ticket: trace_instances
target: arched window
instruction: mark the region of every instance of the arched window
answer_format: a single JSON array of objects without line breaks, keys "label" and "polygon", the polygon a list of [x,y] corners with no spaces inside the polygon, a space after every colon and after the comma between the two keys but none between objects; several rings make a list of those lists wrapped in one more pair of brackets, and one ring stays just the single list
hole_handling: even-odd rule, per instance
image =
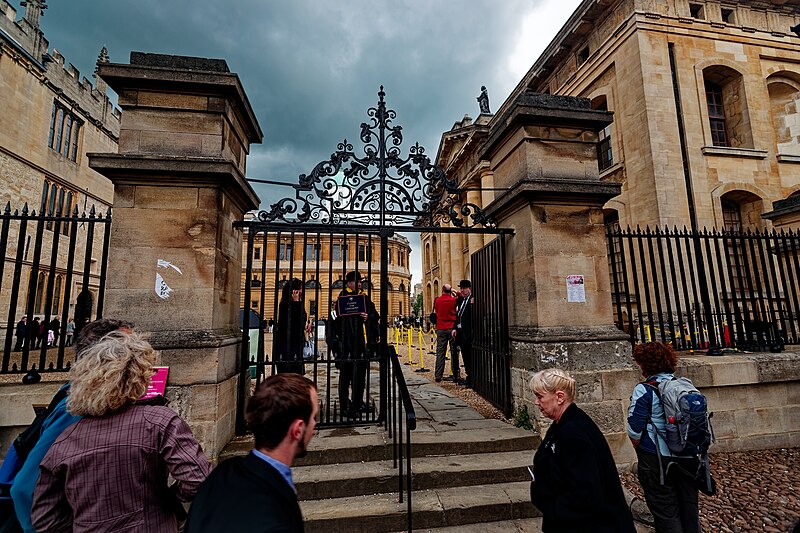
[{"label": "arched window", "polygon": [[39,272],[37,279],[36,290],[36,294],[34,306],[35,312],[40,313],[44,312],[43,306],[44,300],[46,283],[47,279],[47,274],[43,272]]},{"label": "arched window", "polygon": [[743,78],[741,74],[730,67],[719,65],[704,68],[703,75],[708,116],[711,135],[712,146],[754,148]]},{"label": "arched window", "polygon": [[60,274],[56,276],[54,287],[52,306],[51,314],[56,315],[60,313],[61,300],[64,274]]},{"label": "arched window", "polygon": [[305,288],[308,289],[314,289],[321,288],[321,286],[317,280],[311,279],[305,283]]},{"label": "arched window", "polygon": [[373,286],[372,282],[368,280],[363,280],[361,283],[361,290],[365,291],[370,290]]},{"label": "arched window", "polygon": [[405,285],[401,282],[398,288],[398,289],[401,293],[405,294],[406,290]]},{"label": "arched window", "polygon": [[332,288],[336,289],[340,289],[344,287],[344,283],[342,279],[337,279],[339,280],[334,281],[332,287]]},{"label": "arched window", "polygon": [[431,269],[432,265],[431,250],[431,246],[429,242],[426,242],[425,249],[425,259],[426,261],[425,270]]},{"label": "arched window", "polygon": [[793,131],[800,122],[800,75],[794,75],[787,72],[770,76],[767,80],[767,85],[770,102],[770,109],[774,127],[777,150],[778,154],[785,155],[800,155],[800,135]]},{"label": "arched window", "polygon": [[437,240],[436,236],[433,236],[432,241],[432,257],[431,266],[432,268],[438,264],[438,255]]},{"label": "arched window", "polygon": [[385,287],[385,290],[389,291],[393,291],[394,289],[394,288],[390,281],[389,283],[388,280]]}]

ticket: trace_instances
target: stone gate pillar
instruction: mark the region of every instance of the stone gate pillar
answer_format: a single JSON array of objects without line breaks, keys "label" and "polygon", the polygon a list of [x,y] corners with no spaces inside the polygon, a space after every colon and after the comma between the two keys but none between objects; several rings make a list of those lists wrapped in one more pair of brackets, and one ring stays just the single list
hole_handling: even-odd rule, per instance
[{"label": "stone gate pillar", "polygon": [[[483,149],[482,158],[490,161],[495,188],[507,190],[486,207],[487,213],[496,219],[500,227],[512,227],[516,233],[507,239],[509,327],[511,342],[512,389],[515,406],[526,405],[530,413],[538,413],[528,382],[533,373],[544,368],[557,367],[569,370],[579,383],[577,403],[591,415],[605,433],[619,462],[629,462],[632,451],[624,432],[625,413],[632,386],[636,383],[627,336],[615,326],[613,320],[606,238],[602,208],[606,201],[620,193],[620,184],[600,181],[596,153],[597,132],[612,122],[612,113],[591,109],[587,99],[530,93],[521,94],[495,121]],[[568,276],[573,283],[568,288]]]},{"label": "stone gate pillar", "polygon": [[106,316],[134,321],[137,330],[147,332],[154,347],[161,352],[161,364],[170,367],[167,394],[173,407],[187,420],[209,456],[215,457],[234,434],[238,362],[242,235],[233,225],[246,211],[256,208],[260,201],[245,179],[245,161],[251,143],[260,143],[263,135],[237,75],[230,72],[224,60],[132,53],[130,64],[99,64],[99,75],[118,93],[122,116],[118,154],[89,154],[90,167],[108,177],[115,185],[106,298]]}]

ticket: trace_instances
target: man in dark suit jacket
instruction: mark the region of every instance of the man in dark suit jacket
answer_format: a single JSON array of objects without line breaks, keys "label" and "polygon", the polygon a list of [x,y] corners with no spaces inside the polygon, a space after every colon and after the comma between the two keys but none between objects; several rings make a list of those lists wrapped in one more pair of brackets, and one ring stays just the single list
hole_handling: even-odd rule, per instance
[{"label": "man in dark suit jacket", "polygon": [[471,281],[464,279],[459,284],[460,294],[456,300],[456,320],[454,330],[456,343],[460,348],[466,376],[464,384],[469,387],[473,386],[474,372],[474,363],[472,355],[473,330],[472,327],[472,309],[474,301],[474,297],[471,293]]},{"label": "man in dark suit jacket", "polygon": [[212,533],[228,531],[238,533],[303,532],[303,521],[290,469],[295,459],[304,456],[313,434],[318,407],[318,396],[313,382],[298,374],[282,373],[271,376],[261,383],[247,405],[246,419],[255,439],[255,447],[248,456],[233,458],[223,462],[211,473],[194,498],[185,529],[187,533]]}]

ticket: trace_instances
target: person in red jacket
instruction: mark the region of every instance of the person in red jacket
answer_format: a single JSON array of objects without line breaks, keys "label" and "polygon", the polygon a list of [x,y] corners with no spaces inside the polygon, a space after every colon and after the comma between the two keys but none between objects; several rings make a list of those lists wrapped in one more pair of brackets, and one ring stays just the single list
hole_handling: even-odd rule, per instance
[{"label": "person in red jacket", "polygon": [[443,287],[442,293],[434,302],[434,312],[436,316],[436,334],[437,338],[435,372],[434,376],[436,382],[441,382],[443,375],[445,358],[448,344],[450,345],[451,365],[454,381],[458,382],[460,380],[458,355],[453,332],[455,327],[456,315],[456,299],[452,294],[452,286],[446,283]]}]

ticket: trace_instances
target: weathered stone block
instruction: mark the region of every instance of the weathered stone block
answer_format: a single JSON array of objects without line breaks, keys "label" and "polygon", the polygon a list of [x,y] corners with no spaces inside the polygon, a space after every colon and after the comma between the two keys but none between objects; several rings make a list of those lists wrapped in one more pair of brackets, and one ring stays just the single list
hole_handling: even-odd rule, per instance
[{"label": "weathered stone block", "polygon": [[617,433],[626,431],[626,420],[624,414],[624,410],[620,401],[604,401],[606,402],[589,403],[579,404],[582,409],[594,420],[603,433]]},{"label": "weathered stone block", "polygon": [[135,188],[135,207],[149,209],[194,209],[198,208],[198,199],[199,189],[195,187],[168,188],[151,186],[140,185]]}]

